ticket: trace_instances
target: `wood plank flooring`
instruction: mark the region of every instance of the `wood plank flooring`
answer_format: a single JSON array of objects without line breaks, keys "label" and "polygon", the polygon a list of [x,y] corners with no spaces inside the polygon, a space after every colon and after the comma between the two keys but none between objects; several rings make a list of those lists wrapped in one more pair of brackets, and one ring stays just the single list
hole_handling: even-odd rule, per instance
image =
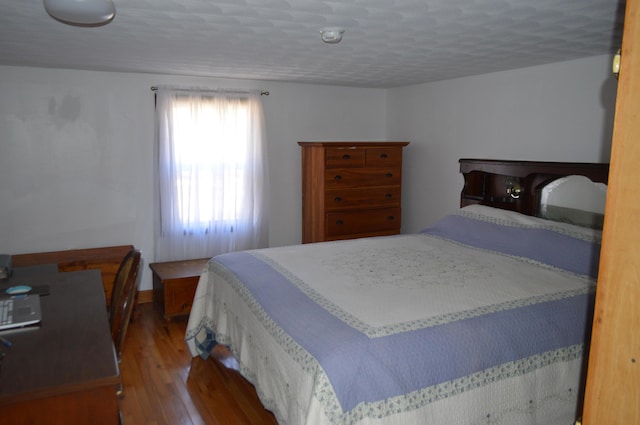
[{"label": "wood plank flooring", "polygon": [[[120,363],[124,395],[120,401],[124,425],[278,425],[273,414],[264,408],[256,395],[254,387],[235,370],[228,369],[215,359],[204,360],[198,357],[192,359],[184,341],[187,320],[179,318],[167,323],[150,303],[137,305],[135,320],[130,323]],[[218,358],[224,359],[229,353],[218,348],[215,353]]]}]

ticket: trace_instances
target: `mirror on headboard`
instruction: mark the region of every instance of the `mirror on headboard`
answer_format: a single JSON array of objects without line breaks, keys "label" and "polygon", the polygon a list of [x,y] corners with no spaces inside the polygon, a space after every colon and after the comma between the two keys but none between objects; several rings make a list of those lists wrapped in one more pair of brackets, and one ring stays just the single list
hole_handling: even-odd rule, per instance
[{"label": "mirror on headboard", "polygon": [[541,189],[539,216],[550,220],[569,223],[590,228],[602,229],[603,224],[607,189],[607,184],[595,182],[584,176],[578,175],[571,175],[554,180]]},{"label": "mirror on headboard", "polygon": [[[540,202],[541,190],[552,181],[571,175],[584,176],[594,182],[607,183],[609,167],[607,163],[578,163],[535,161],[522,161],[487,159],[477,159],[463,158],[459,160],[461,172],[464,178],[464,185],[460,197],[460,207],[475,204],[480,204],[513,211],[532,216],[540,216]],[[552,198],[569,198],[565,195],[554,195],[555,190],[552,186]],[[578,189],[570,189],[568,191],[577,193]],[[561,189],[561,194],[566,189]]]}]

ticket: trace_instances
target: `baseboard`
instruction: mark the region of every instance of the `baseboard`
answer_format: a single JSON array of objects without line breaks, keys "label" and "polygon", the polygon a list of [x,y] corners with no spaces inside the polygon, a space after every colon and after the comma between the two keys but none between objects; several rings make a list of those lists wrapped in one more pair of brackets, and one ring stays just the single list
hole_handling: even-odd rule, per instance
[{"label": "baseboard", "polygon": [[153,301],[153,290],[145,290],[143,291],[139,291],[137,296],[138,300],[137,299],[138,304],[149,303]]}]

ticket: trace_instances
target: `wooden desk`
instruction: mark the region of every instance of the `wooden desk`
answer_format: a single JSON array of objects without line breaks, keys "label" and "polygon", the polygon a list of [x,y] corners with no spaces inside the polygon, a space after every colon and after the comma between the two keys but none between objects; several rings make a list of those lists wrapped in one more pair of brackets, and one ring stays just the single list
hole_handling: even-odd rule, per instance
[{"label": "wooden desk", "polygon": [[42,322],[40,326],[2,333],[4,337],[12,342],[12,347],[0,347],[6,355],[2,361],[0,380],[0,424],[118,424],[119,414],[117,393],[120,383],[119,369],[111,338],[102,283],[99,269],[85,271],[57,273],[41,273],[30,277],[14,278],[0,287],[3,292],[6,286],[15,284],[48,285],[50,294],[41,297]]}]

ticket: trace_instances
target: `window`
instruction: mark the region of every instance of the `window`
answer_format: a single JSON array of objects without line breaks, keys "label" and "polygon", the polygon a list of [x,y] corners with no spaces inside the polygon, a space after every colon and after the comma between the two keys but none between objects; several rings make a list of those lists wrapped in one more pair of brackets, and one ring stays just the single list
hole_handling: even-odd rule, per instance
[{"label": "window", "polygon": [[[191,105],[188,99],[178,99],[173,107],[174,136],[177,142],[173,145],[175,159],[177,192],[178,216],[185,232],[207,232],[218,224],[232,226],[236,219],[242,217],[237,212],[243,210],[244,197],[241,192],[246,189],[243,183],[247,168],[246,164],[247,146],[250,142],[247,132],[248,122],[248,112],[245,101],[237,105],[230,105],[215,99],[208,99],[202,102],[198,118],[192,114]],[[225,125],[226,121],[232,115],[233,125]]]},{"label": "window", "polygon": [[266,216],[265,212],[266,168],[263,117],[259,93],[217,93],[159,89],[157,94],[158,134],[158,183],[159,213],[156,240],[156,259],[201,258],[235,250],[266,246]]}]

